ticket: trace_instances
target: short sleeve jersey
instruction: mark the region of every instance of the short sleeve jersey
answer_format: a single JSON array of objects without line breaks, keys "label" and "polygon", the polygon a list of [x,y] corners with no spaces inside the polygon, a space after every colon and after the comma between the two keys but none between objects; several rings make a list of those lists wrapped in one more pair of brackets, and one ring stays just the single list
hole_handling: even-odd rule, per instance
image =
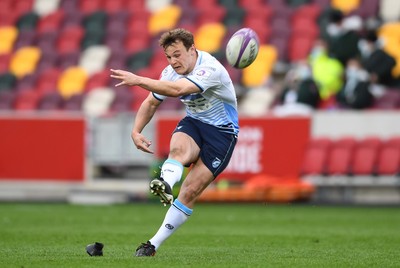
[{"label": "short sleeve jersey", "polygon": [[[213,125],[228,133],[237,134],[239,130],[237,106],[237,100],[233,84],[227,71],[221,63],[208,53],[203,51],[198,51],[198,58],[196,64],[192,72],[186,75],[177,74],[169,64],[163,71],[160,80],[174,81],[185,78],[194,83],[202,92],[186,95],[179,98],[185,104],[187,116],[194,118],[208,124]],[[161,101],[167,97],[159,94],[153,93],[154,97]]]}]

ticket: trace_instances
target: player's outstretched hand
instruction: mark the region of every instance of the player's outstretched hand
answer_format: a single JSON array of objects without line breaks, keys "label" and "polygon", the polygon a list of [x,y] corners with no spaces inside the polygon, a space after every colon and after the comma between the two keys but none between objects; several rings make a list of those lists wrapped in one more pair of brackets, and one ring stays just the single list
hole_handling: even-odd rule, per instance
[{"label": "player's outstretched hand", "polygon": [[149,153],[153,154],[155,152],[150,149],[150,144],[151,146],[152,142],[148,140],[140,133],[132,133],[131,136],[133,141],[137,148],[138,149],[143,151]]},{"label": "player's outstretched hand", "polygon": [[121,82],[115,85],[116,87],[124,85],[133,86],[133,85],[137,85],[139,81],[138,76],[130,72],[122,70],[118,70],[110,69],[111,73],[110,77],[121,80]]}]

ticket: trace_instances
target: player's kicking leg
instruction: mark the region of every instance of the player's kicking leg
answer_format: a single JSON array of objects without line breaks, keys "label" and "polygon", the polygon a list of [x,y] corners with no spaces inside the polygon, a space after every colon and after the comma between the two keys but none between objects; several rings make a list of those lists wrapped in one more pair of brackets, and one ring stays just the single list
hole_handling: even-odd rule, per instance
[{"label": "player's kicking leg", "polygon": [[157,179],[153,179],[150,183],[150,192],[154,195],[159,197],[161,202],[162,203],[163,203],[165,207],[167,204],[172,204],[173,202],[173,196],[171,188],[169,184],[161,178]]}]

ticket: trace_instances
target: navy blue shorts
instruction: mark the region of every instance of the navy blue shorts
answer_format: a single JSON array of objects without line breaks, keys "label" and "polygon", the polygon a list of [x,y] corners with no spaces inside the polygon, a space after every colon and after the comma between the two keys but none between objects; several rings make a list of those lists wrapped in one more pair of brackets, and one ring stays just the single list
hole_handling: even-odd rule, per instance
[{"label": "navy blue shorts", "polygon": [[204,163],[213,174],[215,178],[227,167],[233,152],[235,146],[237,142],[237,136],[233,134],[223,132],[218,128],[189,117],[184,117],[178,124],[174,132],[182,132],[192,137],[200,149],[200,157]]}]

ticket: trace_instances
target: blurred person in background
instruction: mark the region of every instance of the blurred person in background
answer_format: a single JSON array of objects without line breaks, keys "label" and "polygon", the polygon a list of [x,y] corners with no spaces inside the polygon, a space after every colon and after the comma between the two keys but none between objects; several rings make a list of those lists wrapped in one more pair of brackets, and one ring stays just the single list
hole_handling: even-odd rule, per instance
[{"label": "blurred person in background", "polygon": [[[136,256],[154,256],[161,244],[169,237],[192,215],[195,202],[203,191],[227,166],[231,157],[236,143],[239,130],[236,95],[231,79],[224,66],[208,53],[195,49],[193,34],[183,29],[176,29],[164,33],[159,40],[159,45],[163,48],[169,64],[162,72],[160,80],[155,80],[139,76],[125,70],[111,70],[111,77],[122,81],[115,86],[127,85],[131,86],[137,85],[151,92],[141,105],[137,113],[131,136],[136,147],[146,153],[154,153],[151,149],[151,142],[140,133],[150,121],[161,103],[167,96],[179,98],[186,105],[186,116],[178,124],[171,137],[168,159],[164,162],[161,168],[161,177],[151,181],[150,190],[153,194],[158,196],[164,205],[171,204],[157,233],[145,243],[141,244],[136,251]],[[182,184],[178,197],[174,201],[172,193],[172,187],[181,180],[184,166],[192,165],[190,170]]]},{"label": "blurred person in background", "polygon": [[312,72],[310,67],[306,60],[297,62],[291,70],[287,73],[282,91],[279,97],[279,105],[275,107],[273,112],[278,115],[295,114],[309,114],[318,107],[320,100],[319,88],[312,78]]},{"label": "blurred person in background", "polygon": [[342,89],[337,95],[337,100],[344,108],[361,109],[369,108],[373,103],[374,98],[372,92],[371,93],[372,88],[370,80],[370,76],[366,70],[362,68],[360,60],[355,58],[348,61],[345,74],[346,81]]},{"label": "blurred person in background", "polygon": [[340,90],[343,86],[344,80],[344,68],[340,61],[328,55],[328,49],[326,41],[319,39],[315,43],[311,51],[309,58],[309,63],[311,67],[312,71],[312,76],[314,80],[318,85],[320,97],[322,101],[328,100],[336,95]]},{"label": "blurred person in background", "polygon": [[365,36],[359,42],[359,46],[361,54],[361,61],[363,68],[367,70],[370,76],[370,82],[375,84],[379,84],[385,86],[392,87],[399,86],[400,82],[398,78],[394,77],[392,71],[396,64],[396,60],[390,55],[382,49],[383,41],[378,39],[377,35],[375,31],[368,31]]},{"label": "blurred person in background", "polygon": [[325,40],[327,43],[329,56],[337,59],[345,66],[348,60],[358,56],[359,54],[358,43],[360,38],[358,33],[354,29],[358,27],[352,24],[358,24],[358,20],[351,19],[346,21],[343,13],[339,10],[333,9],[329,14],[329,22],[326,29],[327,36],[326,34]]}]

